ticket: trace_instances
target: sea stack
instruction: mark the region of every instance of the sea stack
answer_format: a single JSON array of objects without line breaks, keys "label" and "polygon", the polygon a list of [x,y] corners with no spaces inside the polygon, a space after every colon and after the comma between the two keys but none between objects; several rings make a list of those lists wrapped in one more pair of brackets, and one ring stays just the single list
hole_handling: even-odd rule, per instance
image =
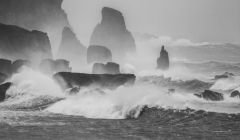
[{"label": "sea stack", "polygon": [[110,49],[113,55],[113,59],[121,60],[127,53],[132,53],[136,51],[136,47],[134,38],[133,37],[132,33],[127,30],[124,17],[121,12],[111,8],[105,7],[102,10],[102,21],[95,28],[91,37],[90,41],[90,45],[94,45],[105,46],[109,49]]},{"label": "sea stack", "polygon": [[164,71],[169,69],[169,65],[170,65],[168,52],[166,51],[164,46],[163,45],[160,53],[160,56],[157,61],[157,68],[161,70],[165,70]]},{"label": "sea stack", "polygon": [[77,38],[75,34],[69,27],[65,27],[63,30],[62,35],[62,39],[61,44],[58,51],[57,56],[60,59],[64,59],[70,61],[75,66],[85,63],[86,63],[86,53],[87,49]]}]

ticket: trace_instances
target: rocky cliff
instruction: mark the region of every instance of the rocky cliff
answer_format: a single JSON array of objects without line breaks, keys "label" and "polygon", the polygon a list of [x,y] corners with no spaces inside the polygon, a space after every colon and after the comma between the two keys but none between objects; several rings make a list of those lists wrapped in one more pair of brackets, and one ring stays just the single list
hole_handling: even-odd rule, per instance
[{"label": "rocky cliff", "polygon": [[3,58],[13,60],[22,59],[26,60],[30,60],[34,63],[40,62],[43,59],[48,58],[52,58],[52,55],[50,42],[48,37],[47,34],[36,30],[31,31],[15,26],[10,25],[0,24],[0,56]]},{"label": "rocky cliff", "polygon": [[128,53],[136,52],[136,48],[135,41],[131,33],[127,30],[124,17],[123,17],[122,13],[114,9],[106,7],[105,6],[102,10],[102,21],[95,28],[91,37],[90,42],[91,45],[96,45],[105,46],[111,50],[113,55],[113,58],[118,60]]},{"label": "rocky cliff", "polygon": [[61,32],[64,27],[69,25],[67,18],[67,16],[61,7],[63,0],[1,0],[0,3],[0,23],[8,24],[11,25],[15,25],[31,30],[37,30],[42,31],[48,33],[49,36],[53,44],[60,41],[61,37]]},{"label": "rocky cliff", "polygon": [[100,88],[115,89],[119,87],[120,86],[122,86],[127,85],[125,86],[133,85],[135,82],[136,76],[131,74],[118,74],[114,75],[106,74],[91,74],[75,73],[62,72],[55,74],[53,77],[56,81],[64,90],[78,87],[78,89],[82,88],[83,87],[93,86],[97,88],[99,87]]}]

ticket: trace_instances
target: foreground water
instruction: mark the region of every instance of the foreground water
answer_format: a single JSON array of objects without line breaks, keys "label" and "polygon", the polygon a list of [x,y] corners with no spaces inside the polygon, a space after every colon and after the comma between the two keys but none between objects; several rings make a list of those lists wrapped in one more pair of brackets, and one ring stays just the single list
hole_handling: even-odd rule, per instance
[{"label": "foreground water", "polygon": [[[94,89],[88,87],[77,94],[69,96],[62,92],[52,79],[37,72],[29,70],[26,70],[14,76],[9,80],[15,84],[9,89],[7,94],[12,97],[0,104],[0,139],[7,140],[13,140],[18,139],[31,140],[35,139],[44,140],[60,139],[65,140],[94,139],[168,139],[180,139],[184,140],[189,139],[239,139],[240,135],[240,98],[230,98],[230,92],[233,90],[239,90],[240,84],[240,79],[237,73],[240,69],[235,65],[230,72],[234,72],[236,76],[231,78],[213,81],[209,70],[204,70],[207,72],[198,74],[189,71],[184,73],[180,71],[165,73],[165,77],[171,77],[171,80],[163,77],[157,73],[151,74],[144,72],[143,76],[139,76],[135,85],[131,87],[121,87],[114,91],[99,89]],[[210,89],[219,91],[224,94],[224,101],[216,102],[200,99],[192,95],[206,89]],[[214,72],[222,73],[227,69],[222,65],[216,65],[218,69],[209,68]],[[169,94],[168,89],[175,88],[175,93]]]},{"label": "foreground water", "polygon": [[73,116],[58,115],[40,112],[23,112],[19,111],[17,112],[1,111],[1,120],[0,139],[4,139],[8,140],[17,139],[31,140],[36,139],[42,140],[43,139],[47,140],[58,139],[66,140],[69,139],[75,140],[84,139],[175,139],[224,139],[222,140],[231,139],[239,139],[240,123],[240,115],[228,115],[224,114],[208,113],[200,111],[196,112],[189,111],[181,112],[169,110],[160,110],[152,109],[144,113],[140,118],[136,119],[115,120],[93,119],[88,119],[83,117]]}]

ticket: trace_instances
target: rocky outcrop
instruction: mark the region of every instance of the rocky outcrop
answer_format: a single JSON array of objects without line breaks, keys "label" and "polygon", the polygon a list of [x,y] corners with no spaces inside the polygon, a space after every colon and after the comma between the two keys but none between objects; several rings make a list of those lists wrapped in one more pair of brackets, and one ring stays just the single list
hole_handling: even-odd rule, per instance
[{"label": "rocky outcrop", "polygon": [[160,56],[157,61],[157,68],[163,70],[168,70],[169,69],[169,65],[170,65],[168,52],[166,51],[164,46],[163,45],[160,53]]},{"label": "rocky outcrop", "polygon": [[12,84],[10,83],[6,83],[1,85],[0,86],[0,102],[4,101],[6,97],[6,92],[10,87]]},{"label": "rocky outcrop", "polygon": [[112,60],[112,55],[111,51],[107,48],[103,46],[92,45],[88,47],[87,54],[87,61],[89,64],[92,63],[102,63],[111,62]]},{"label": "rocky outcrop", "polygon": [[119,60],[119,58],[124,58],[124,57],[127,53],[131,53],[136,51],[136,48],[135,41],[131,33],[127,30],[124,18],[121,12],[118,11],[114,9],[106,7],[105,6],[102,10],[102,19],[101,23],[96,26],[91,37],[90,42],[91,45],[96,45],[105,46],[112,51],[113,57],[115,59]]},{"label": "rocky outcrop", "polygon": [[[64,27],[69,25],[68,21],[67,16],[62,8],[61,9],[63,0],[1,0],[0,3],[0,23],[19,26],[26,29],[31,30],[37,30],[45,32],[49,35],[50,38],[52,43],[57,45],[60,41],[61,37],[61,33]],[[53,47],[57,47],[59,46],[55,46]]]},{"label": "rocky outcrop", "polygon": [[48,58],[52,58],[52,55],[50,42],[48,37],[47,34],[39,31],[33,30],[35,31],[29,31],[19,27],[10,25],[0,24],[0,55],[1,57],[6,59],[13,60],[21,59],[30,60],[34,63],[38,63],[43,59]]},{"label": "rocky outcrop", "polygon": [[55,60],[50,59],[46,59],[44,60],[40,63],[39,68],[43,73],[51,75],[59,72],[71,72],[70,64],[69,61],[61,59]]},{"label": "rocky outcrop", "polygon": [[61,44],[58,51],[57,56],[60,59],[64,59],[70,61],[74,64],[72,65],[79,65],[85,63],[86,63],[86,54],[87,48],[78,40],[76,36],[73,32],[69,27],[65,27],[62,33],[62,39]]},{"label": "rocky outcrop", "polygon": [[234,97],[236,97],[240,98],[240,92],[236,90],[232,92],[230,97],[236,98]]},{"label": "rocky outcrop", "polygon": [[119,64],[114,63],[110,62],[106,64],[96,63],[94,64],[92,72],[94,74],[120,74],[120,68]]},{"label": "rocky outcrop", "polygon": [[88,74],[78,73],[74,73],[60,72],[62,73],[58,73],[53,76],[54,78],[64,90],[78,87],[80,88],[90,86],[98,87],[103,88],[114,89],[120,86],[126,85],[130,85],[134,84],[136,78],[135,75],[129,74],[119,74],[115,75],[103,74]]},{"label": "rocky outcrop", "polygon": [[216,92],[208,90],[206,90],[202,93],[200,94],[196,94],[194,95],[200,98],[202,98],[206,100],[215,101],[220,101],[224,100],[223,94]]},{"label": "rocky outcrop", "polygon": [[216,75],[214,78],[214,80],[224,79],[229,78],[234,76],[234,74],[233,73],[225,72],[224,74],[220,75]]}]

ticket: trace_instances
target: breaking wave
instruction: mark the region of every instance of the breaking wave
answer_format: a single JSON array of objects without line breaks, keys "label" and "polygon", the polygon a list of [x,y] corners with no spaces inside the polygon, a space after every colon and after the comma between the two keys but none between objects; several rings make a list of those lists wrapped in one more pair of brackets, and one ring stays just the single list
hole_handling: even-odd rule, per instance
[{"label": "breaking wave", "polygon": [[60,100],[61,99],[65,98],[65,94],[62,92],[61,88],[57,85],[53,79],[39,72],[33,70],[29,68],[25,67],[21,72],[14,75],[12,77],[9,81],[13,84],[12,85],[8,90],[6,94],[8,98],[7,99],[7,100],[0,104],[1,109],[2,108],[15,109],[37,109],[44,106],[55,102]]},{"label": "breaking wave", "polygon": [[228,78],[224,79],[221,79],[215,82],[215,84],[210,88],[213,90],[221,90],[225,91],[237,89],[240,87],[240,78],[239,76],[236,76]]},{"label": "breaking wave", "polygon": [[[226,93],[224,101],[217,102],[204,100],[194,96],[195,92],[188,89],[194,89],[198,87],[207,88],[207,87],[216,88],[220,81],[218,81],[214,84],[210,86],[209,83],[198,80],[193,78],[193,80],[181,80],[164,78],[158,75],[148,76],[149,77],[143,76],[138,77],[135,85],[130,87],[120,87],[116,90],[96,89],[91,87],[87,87],[74,95],[69,95],[61,90],[61,89],[52,78],[30,69],[26,69],[21,72],[13,76],[10,80],[13,84],[7,92],[8,99],[4,102],[0,104],[0,108],[10,109],[15,110],[15,109],[26,110],[41,110],[50,113],[67,115],[80,116],[97,119],[116,119],[137,118],[146,112],[146,108],[160,110],[158,111],[169,110],[183,111],[188,109],[195,110],[202,110],[208,112],[212,112],[230,114],[236,114],[240,113],[240,101],[236,98],[231,98]],[[168,91],[170,87],[175,87],[177,89],[173,93]],[[187,90],[178,90],[177,87],[181,87]],[[146,77],[146,81],[141,79]],[[166,84],[158,84],[163,82]]]}]

